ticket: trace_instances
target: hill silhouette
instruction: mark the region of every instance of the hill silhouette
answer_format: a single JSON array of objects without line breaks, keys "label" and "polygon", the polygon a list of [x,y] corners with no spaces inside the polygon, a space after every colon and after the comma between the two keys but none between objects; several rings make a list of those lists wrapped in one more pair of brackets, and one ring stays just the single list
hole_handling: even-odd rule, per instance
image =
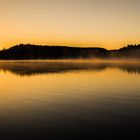
[{"label": "hill silhouette", "polygon": [[109,58],[140,58],[140,45],[129,45],[126,47],[122,48],[118,50],[107,50],[103,48],[93,47],[95,48],[88,48],[76,47],[58,46],[45,46],[37,45],[25,44],[22,44],[11,47],[11,48],[0,51],[0,59],[3,60],[15,60],[34,59],[73,59],[84,58],[82,59],[91,58],[104,58],[102,59]]},{"label": "hill silhouette", "polygon": [[124,47],[118,50],[115,50],[111,51],[111,57],[113,57],[117,58],[115,57],[120,58],[140,58],[140,44],[136,45],[129,45],[126,47]]}]

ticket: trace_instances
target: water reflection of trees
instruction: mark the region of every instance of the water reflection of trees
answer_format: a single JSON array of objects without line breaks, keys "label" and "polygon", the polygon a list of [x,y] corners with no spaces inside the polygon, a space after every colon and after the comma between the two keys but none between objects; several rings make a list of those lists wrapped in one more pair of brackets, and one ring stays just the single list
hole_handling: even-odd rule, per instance
[{"label": "water reflection of trees", "polygon": [[140,64],[133,64],[111,63],[92,63],[68,62],[5,62],[7,63],[4,62],[0,63],[0,70],[5,71],[9,71],[17,75],[23,76],[27,76],[39,74],[59,73],[62,73],[70,71],[85,70],[103,71],[104,70],[107,68],[117,68],[123,71],[128,73],[132,73],[139,74],[140,72]]},{"label": "water reflection of trees", "polygon": [[130,65],[126,64],[128,65],[121,65],[117,67],[125,72],[130,73],[140,74],[140,65],[136,64],[138,65],[134,64],[128,64]]}]

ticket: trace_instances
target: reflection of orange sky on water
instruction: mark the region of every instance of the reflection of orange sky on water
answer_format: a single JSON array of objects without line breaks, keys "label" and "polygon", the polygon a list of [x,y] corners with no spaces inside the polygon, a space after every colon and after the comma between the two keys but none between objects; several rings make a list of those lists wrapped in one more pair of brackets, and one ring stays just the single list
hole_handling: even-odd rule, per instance
[{"label": "reflection of orange sky on water", "polygon": [[55,110],[57,103],[68,101],[66,102],[71,102],[76,100],[80,101],[81,100],[89,100],[93,98],[95,101],[102,100],[102,96],[111,96],[116,93],[113,92],[118,89],[122,90],[122,95],[125,94],[128,96],[132,96],[130,92],[132,89],[139,90],[140,75],[130,74],[124,72],[114,68],[108,68],[102,71],[91,71],[93,70],[85,71],[76,71],[63,73],[51,74],[45,74],[33,76],[27,76],[21,77],[14,74],[10,72],[1,71],[0,74],[0,114],[6,114],[9,110],[13,110],[18,109],[21,111],[26,110],[32,111],[40,104]]}]

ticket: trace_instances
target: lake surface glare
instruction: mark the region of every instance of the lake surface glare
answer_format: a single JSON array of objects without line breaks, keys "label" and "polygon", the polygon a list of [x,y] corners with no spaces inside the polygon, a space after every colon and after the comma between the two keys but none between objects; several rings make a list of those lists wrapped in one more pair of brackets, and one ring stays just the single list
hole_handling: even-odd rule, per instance
[{"label": "lake surface glare", "polygon": [[106,139],[112,138],[112,139],[125,137],[126,138],[132,137],[133,139],[137,136],[140,129],[140,63],[121,63],[101,62],[95,63],[91,62],[51,61],[2,61],[0,64],[0,137],[10,139],[15,138],[19,139],[36,138],[72,139],[82,138],[89,139],[103,138]]}]

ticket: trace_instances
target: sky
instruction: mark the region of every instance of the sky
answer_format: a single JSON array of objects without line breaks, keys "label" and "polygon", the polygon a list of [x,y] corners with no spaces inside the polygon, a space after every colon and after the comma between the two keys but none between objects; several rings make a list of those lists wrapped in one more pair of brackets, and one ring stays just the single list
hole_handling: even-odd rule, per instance
[{"label": "sky", "polygon": [[50,45],[78,46],[85,47],[102,47],[108,49],[117,49],[127,45],[128,44],[136,44],[140,43],[140,0],[0,0],[0,49],[6,48],[18,44],[22,43],[26,44],[31,43],[31,44]]}]

